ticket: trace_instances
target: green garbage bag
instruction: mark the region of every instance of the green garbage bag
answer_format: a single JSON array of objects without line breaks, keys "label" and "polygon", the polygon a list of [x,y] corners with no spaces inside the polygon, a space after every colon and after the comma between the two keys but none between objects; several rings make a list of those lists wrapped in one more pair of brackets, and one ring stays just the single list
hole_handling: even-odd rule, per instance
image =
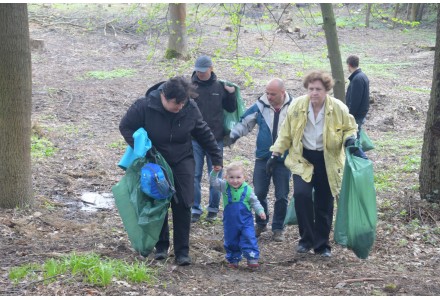
[{"label": "green garbage bag", "polygon": [[288,205],[284,222],[284,226],[289,225],[297,225],[298,223],[296,215],[295,204],[295,200],[293,196],[292,197]]},{"label": "green garbage bag", "polygon": [[152,152],[152,158],[146,158],[144,157],[136,159],[130,167],[126,171],[126,173],[118,183],[112,187],[112,190],[117,208],[130,241],[133,248],[143,256],[148,256],[154,248],[158,240],[172,196],[164,200],[156,200],[149,197],[140,190],[140,175],[142,167],[149,162],[153,162],[163,166],[170,181],[174,186],[174,179],[171,169],[165,160],[159,152]]},{"label": "green garbage bag", "polygon": [[376,193],[374,185],[373,172],[373,166],[371,161],[357,157],[349,152],[349,148],[360,148],[357,146],[352,146],[346,148],[346,159],[343,176],[341,192],[339,197],[335,224],[334,233],[334,239],[336,243],[353,250],[356,256],[363,259],[367,258],[376,238],[377,211],[376,202]]},{"label": "green garbage bag", "polygon": [[365,129],[361,128],[360,133],[359,131],[360,137],[361,138],[359,138],[362,149],[365,152],[374,149],[375,147],[373,143],[366,133]]},{"label": "green garbage bag", "polygon": [[[287,207],[286,216],[284,222],[284,226],[289,225],[298,225],[298,224],[295,207],[295,200],[293,196],[292,197]],[[313,188],[312,193],[312,199],[314,202],[314,196],[315,192]]]},{"label": "green garbage bag", "polygon": [[237,109],[233,112],[229,112],[225,110],[224,111],[224,132],[225,136],[229,136],[229,134],[232,128],[240,121],[240,117],[242,116],[245,111],[245,104],[241,95],[240,88],[239,86],[233,83],[224,80],[220,80],[220,82],[229,86],[234,86],[235,88],[235,93],[237,104]]}]

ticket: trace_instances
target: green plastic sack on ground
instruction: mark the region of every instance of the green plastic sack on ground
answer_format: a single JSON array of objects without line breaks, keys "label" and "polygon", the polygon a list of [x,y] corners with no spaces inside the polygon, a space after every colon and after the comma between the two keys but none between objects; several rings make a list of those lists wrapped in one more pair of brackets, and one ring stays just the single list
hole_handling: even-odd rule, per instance
[{"label": "green plastic sack on ground", "polygon": [[365,129],[361,128],[360,133],[359,131],[360,137],[361,138],[359,138],[362,149],[365,152],[374,149],[375,147],[373,143],[366,133]]},{"label": "green plastic sack on ground", "polygon": [[286,216],[284,222],[284,226],[289,225],[296,225],[298,224],[296,215],[295,204],[295,200],[293,196],[292,197],[287,207]]},{"label": "green plastic sack on ground", "polygon": [[174,178],[170,167],[160,153],[156,152],[151,159],[144,158],[139,158],[126,170],[126,174],[122,178],[112,189],[116,205],[133,248],[143,256],[149,256],[158,240],[170,202],[172,197],[165,200],[155,200],[149,197],[140,190],[140,175],[142,167],[148,162],[153,162],[163,166],[171,183],[174,185]]},{"label": "green plastic sack on ground", "polygon": [[240,87],[233,83],[224,80],[220,80],[221,83],[230,86],[234,86],[235,88],[235,93],[237,104],[237,109],[233,112],[229,112],[225,110],[224,111],[224,132],[225,136],[228,136],[232,128],[240,121],[240,117],[242,116],[245,111],[245,104],[241,95]]},{"label": "green plastic sack on ground", "polygon": [[339,197],[334,232],[334,238],[336,243],[353,250],[357,257],[363,259],[367,258],[376,238],[377,211],[376,202],[376,193],[374,185],[373,172],[373,166],[371,161],[357,157],[349,153],[349,148],[356,148],[356,146],[346,148],[346,159],[343,176],[341,192]]}]

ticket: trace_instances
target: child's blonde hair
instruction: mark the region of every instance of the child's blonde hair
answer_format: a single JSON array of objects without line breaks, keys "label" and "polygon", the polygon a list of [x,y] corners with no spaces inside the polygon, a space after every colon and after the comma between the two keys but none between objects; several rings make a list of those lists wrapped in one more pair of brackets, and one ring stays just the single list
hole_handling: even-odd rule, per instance
[{"label": "child's blonde hair", "polygon": [[231,172],[229,171],[239,170],[243,172],[244,175],[245,173],[245,169],[243,163],[239,161],[234,161],[232,162],[226,166],[226,175],[227,175]]}]

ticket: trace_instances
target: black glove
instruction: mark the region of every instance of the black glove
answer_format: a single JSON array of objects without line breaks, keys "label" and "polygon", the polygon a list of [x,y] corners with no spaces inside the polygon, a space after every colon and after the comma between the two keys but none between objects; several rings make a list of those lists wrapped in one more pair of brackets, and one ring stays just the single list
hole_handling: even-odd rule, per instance
[{"label": "black glove", "polygon": [[361,148],[354,147],[353,149],[350,149],[350,153],[354,154],[353,155],[361,158],[369,160],[368,159],[368,158],[365,153]]},{"label": "black glove", "polygon": [[[365,159],[369,159],[368,158],[360,147],[353,147],[349,149],[350,153],[354,155],[355,156]],[[346,140],[345,145],[346,148],[350,146],[355,146],[355,141],[356,139],[352,137],[351,137]]]},{"label": "black glove", "polygon": [[278,157],[273,155],[272,155],[270,159],[267,161],[266,168],[266,173],[268,176],[272,175],[274,167],[275,167]]},{"label": "black glove", "polygon": [[229,147],[237,141],[239,137],[237,136],[232,135],[232,133],[229,135],[224,136],[223,142],[223,146],[225,147]]},{"label": "black glove", "polygon": [[345,146],[344,144],[345,147],[354,146],[355,144],[355,140],[357,140],[353,137],[349,137],[345,142]]},{"label": "black glove", "polygon": [[234,135],[231,133],[229,137],[230,137],[230,141],[232,145],[233,144],[239,139],[239,136]]}]

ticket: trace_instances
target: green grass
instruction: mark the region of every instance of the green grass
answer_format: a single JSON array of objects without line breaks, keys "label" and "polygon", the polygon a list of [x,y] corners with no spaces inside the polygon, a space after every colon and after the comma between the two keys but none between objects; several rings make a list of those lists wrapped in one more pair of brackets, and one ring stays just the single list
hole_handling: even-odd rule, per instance
[{"label": "green grass", "polygon": [[86,77],[88,78],[92,78],[102,80],[114,79],[115,78],[130,77],[136,74],[136,70],[130,69],[114,69],[116,70],[108,71],[90,71],[86,73]]},{"label": "green grass", "polygon": [[408,155],[403,157],[403,164],[401,168],[402,171],[406,173],[409,173],[418,172],[420,168],[421,160],[421,156],[419,155]]},{"label": "green grass", "polygon": [[51,141],[43,137],[39,137],[38,135],[34,134],[33,134],[31,138],[31,157],[34,158],[38,158],[51,157],[55,153],[56,149]]},{"label": "green grass", "polygon": [[423,87],[418,87],[402,86],[401,88],[404,90],[417,93],[430,94],[431,92],[431,88]]},{"label": "green grass", "polygon": [[329,69],[330,65],[327,56],[327,51],[319,57],[315,55],[310,55],[306,53],[296,52],[282,52],[273,52],[269,59],[279,63],[284,63],[291,64],[295,66],[295,68],[301,68],[302,70],[317,69]]},{"label": "green grass", "polygon": [[[394,134],[387,134],[379,140],[373,141],[376,147],[374,151],[378,151],[385,158],[392,155],[394,161],[391,168],[384,168],[384,166],[375,168],[374,177],[375,186],[378,191],[394,190],[402,178],[409,175],[411,176],[419,171],[421,160],[421,150],[423,142],[422,138],[416,138],[398,139]],[[411,189],[418,189],[417,185],[411,187]]]},{"label": "green grass", "polygon": [[269,32],[276,31],[274,30],[278,27],[277,24],[273,23],[259,23],[255,24],[249,23],[245,23],[244,25],[244,29],[246,29],[250,31],[260,31]]},{"label": "green grass", "polygon": [[126,144],[125,140],[121,139],[115,142],[113,142],[109,144],[109,148],[113,149],[124,150],[125,150],[127,146],[127,142]]},{"label": "green grass", "polygon": [[412,62],[400,63],[402,62],[396,63],[371,63],[367,61],[362,63],[362,69],[366,74],[379,77],[388,78],[396,77],[396,73],[397,75],[400,68],[404,67],[408,67],[413,65],[413,63]]},{"label": "green grass", "polygon": [[97,253],[83,254],[80,255],[73,253],[63,258],[57,259],[52,258],[45,261],[43,265],[33,264],[28,264],[21,266],[11,268],[9,272],[9,279],[14,283],[31,280],[42,278],[44,283],[49,283],[57,280],[58,276],[70,276],[76,280],[80,280],[89,284],[97,286],[106,286],[110,285],[113,279],[122,280],[135,283],[140,283],[144,282],[148,284],[155,282],[156,271],[150,268],[143,262],[128,263],[120,260],[112,259],[102,259]]},{"label": "green grass", "polygon": [[394,170],[379,170],[374,173],[374,183],[377,191],[385,191],[394,190],[397,182],[397,178],[395,173]]}]

